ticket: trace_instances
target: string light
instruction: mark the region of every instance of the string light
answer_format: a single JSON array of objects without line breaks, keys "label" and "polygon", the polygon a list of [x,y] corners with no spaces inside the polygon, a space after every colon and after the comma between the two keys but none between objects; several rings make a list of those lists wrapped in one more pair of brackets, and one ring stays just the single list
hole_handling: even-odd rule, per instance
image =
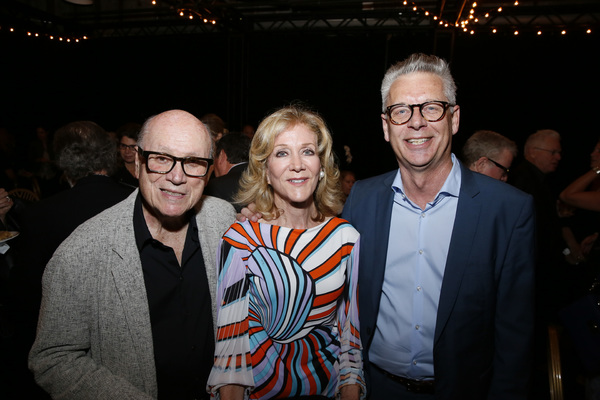
[{"label": "string light", "polygon": [[[5,30],[5,29],[12,34],[16,34],[17,35],[21,34],[27,37],[32,38],[54,40],[57,38],[53,34],[47,33],[43,33],[25,30],[20,30],[13,27],[8,27],[0,26],[0,31]],[[68,43],[72,42],[79,43],[90,38],[87,35],[79,36],[72,35],[68,37],[59,37],[59,41],[63,41]]]},{"label": "string light", "polygon": [[[479,29],[476,25],[480,23],[480,19],[476,14],[483,15],[484,21],[490,18],[494,12],[502,13],[504,9],[501,5],[494,10],[490,10],[480,13],[476,11],[479,3],[473,2],[469,11],[466,15],[463,20],[452,22],[442,19],[441,15],[433,15],[430,11],[418,6],[416,2],[411,2],[405,0],[401,3],[415,13],[419,13],[437,22],[439,26],[446,28],[460,28],[462,31],[471,35],[475,35]],[[196,10],[188,7],[183,9],[177,9],[179,16],[191,20],[195,20],[197,16],[202,23],[216,25],[217,21],[206,17]],[[78,37],[74,35],[66,38],[58,37],[59,41],[73,42],[78,43],[83,40],[88,40],[87,36]],[[26,32],[27,37],[45,37],[51,40],[56,40],[55,35],[35,33],[36,32]],[[493,27],[485,29],[495,35],[499,32],[499,27]],[[520,32],[512,27],[513,36],[519,36]],[[585,27],[585,34],[592,34],[592,29]],[[537,36],[542,36],[543,32],[541,29],[535,31]],[[158,4],[158,0],[149,0],[154,7]],[[519,6],[519,1],[515,0],[511,5],[515,7]],[[567,31],[563,28],[560,32],[561,35],[567,35]],[[12,33],[17,33],[13,27],[7,29]],[[466,28],[469,24],[474,25],[470,28]],[[507,30],[512,29],[508,26]],[[401,11],[400,15],[404,14]]]},{"label": "string light", "polygon": [[[476,7],[479,5],[474,1],[471,8],[466,16],[458,23],[455,25],[461,27],[465,33],[466,31],[466,25],[470,23],[473,24],[478,24],[480,20],[477,16]],[[490,18],[493,13],[502,13],[506,7],[500,6],[493,10],[486,11],[478,15],[483,15],[484,21]],[[513,27],[513,31],[512,32],[514,36],[518,36],[521,33]],[[498,27],[492,27],[491,32],[495,34],[499,32]],[[516,7],[520,4],[518,0],[515,0],[512,2],[512,6]],[[591,29],[589,28],[584,28],[586,34],[591,34]],[[536,31],[537,37],[542,35],[542,29]],[[566,35],[567,31],[563,29],[560,32],[561,35]],[[476,32],[475,26],[468,33]]]}]

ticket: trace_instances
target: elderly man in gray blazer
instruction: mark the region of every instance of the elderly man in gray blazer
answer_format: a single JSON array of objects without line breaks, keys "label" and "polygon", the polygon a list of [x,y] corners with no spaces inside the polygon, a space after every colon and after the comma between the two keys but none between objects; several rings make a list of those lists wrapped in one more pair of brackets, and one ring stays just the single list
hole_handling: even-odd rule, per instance
[{"label": "elderly man in gray blazer", "polygon": [[226,201],[202,195],[211,158],[212,144],[209,133],[201,122],[190,114],[180,110],[172,110],[150,118],[144,125],[138,141],[136,164],[140,188],[125,200],[82,224],[60,246],[47,266],[43,281],[43,296],[36,340],[30,352],[29,365],[38,384],[55,398],[103,399],[206,398],[205,385],[212,362],[214,343],[216,249],[221,236],[235,219],[235,210]]}]

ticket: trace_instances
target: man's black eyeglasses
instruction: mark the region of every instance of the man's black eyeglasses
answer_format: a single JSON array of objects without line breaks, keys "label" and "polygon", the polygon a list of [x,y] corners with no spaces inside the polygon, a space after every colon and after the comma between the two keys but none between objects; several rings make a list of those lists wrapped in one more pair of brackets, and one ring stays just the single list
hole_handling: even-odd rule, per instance
[{"label": "man's black eyeglasses", "polygon": [[486,158],[491,162],[497,167],[504,171],[505,174],[508,174],[509,172],[509,168],[506,167],[499,163],[488,157]]},{"label": "man's black eyeglasses", "polygon": [[415,107],[418,107],[421,115],[427,122],[436,122],[443,119],[449,106],[453,106],[449,103],[444,101],[431,101],[420,104],[395,104],[386,108],[385,112],[389,117],[391,122],[396,125],[402,125],[407,123],[412,118]]},{"label": "man's black eyeglasses", "polygon": [[210,166],[213,164],[213,159],[198,157],[176,157],[166,153],[147,151],[138,146],[138,153],[146,159],[146,167],[149,172],[164,174],[170,173],[178,161],[180,162],[184,173],[188,176],[193,177],[202,177],[206,175]]}]

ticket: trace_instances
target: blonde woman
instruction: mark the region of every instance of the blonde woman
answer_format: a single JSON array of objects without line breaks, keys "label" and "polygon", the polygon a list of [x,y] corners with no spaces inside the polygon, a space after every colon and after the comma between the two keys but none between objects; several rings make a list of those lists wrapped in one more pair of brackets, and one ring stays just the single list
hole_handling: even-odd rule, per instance
[{"label": "blonde woman", "polygon": [[336,217],[341,211],[343,198],[338,181],[339,172],[334,162],[331,136],[323,120],[316,113],[294,106],[280,109],[263,120],[255,134],[251,145],[249,167],[242,177],[237,201],[242,204],[254,203],[263,217],[257,222],[237,222],[225,233],[218,252],[217,323],[217,337],[215,361],[208,383],[210,392],[222,399],[278,399],[285,398],[326,399],[338,396],[344,399],[357,399],[365,392],[358,321],[357,295],[359,234],[348,222]]}]

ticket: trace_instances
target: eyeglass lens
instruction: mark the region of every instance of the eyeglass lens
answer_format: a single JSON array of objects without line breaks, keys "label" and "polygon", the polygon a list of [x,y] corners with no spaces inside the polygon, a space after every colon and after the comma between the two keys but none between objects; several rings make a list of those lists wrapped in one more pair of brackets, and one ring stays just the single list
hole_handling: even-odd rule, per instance
[{"label": "eyeglass lens", "polygon": [[388,112],[393,123],[398,125],[406,123],[411,119],[414,111],[414,107],[418,107],[422,117],[429,122],[435,122],[441,120],[445,115],[447,104],[439,102],[427,102],[422,104],[406,105],[402,104],[391,107]]},{"label": "eyeglass lens", "polygon": [[176,159],[172,156],[161,154],[150,154],[147,158],[147,167],[151,172],[162,173],[169,173],[173,168],[178,160],[181,162],[184,173],[189,176],[201,177],[207,173],[208,167],[208,161],[191,157],[190,158]]}]

